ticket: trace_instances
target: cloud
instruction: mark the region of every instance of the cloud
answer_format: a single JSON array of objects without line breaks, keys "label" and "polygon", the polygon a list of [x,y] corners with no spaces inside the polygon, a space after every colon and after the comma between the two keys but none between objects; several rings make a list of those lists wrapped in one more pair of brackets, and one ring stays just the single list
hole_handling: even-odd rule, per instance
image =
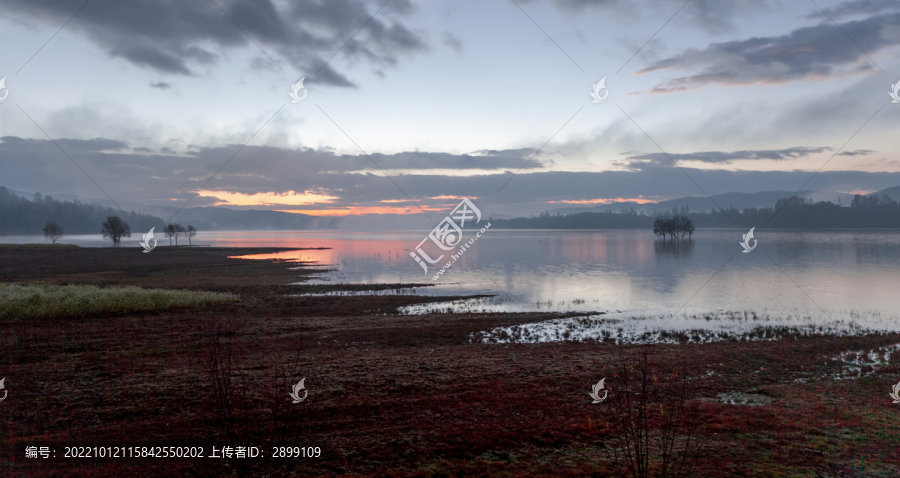
[{"label": "cloud", "polygon": [[840,27],[857,43],[858,47],[830,22],[795,30],[789,34],[775,37],[756,37],[746,40],[711,44],[703,49],[690,49],[678,55],[657,61],[636,74],[644,74],[664,70],[700,69],[698,73],[675,78],[654,87],[649,93],[670,93],[712,85],[729,86],[760,84],[783,84],[788,82],[878,71],[876,67],[859,48],[872,55],[885,48],[900,44],[900,37],[895,33],[900,24],[900,14],[882,14],[862,20],[843,23]]},{"label": "cloud", "polygon": [[156,82],[150,83],[151,88],[166,89],[170,88],[170,84],[163,82],[159,81],[161,82]]},{"label": "cloud", "polygon": [[[156,202],[189,197],[236,152],[239,145],[215,147],[195,147],[190,151],[181,153],[167,146],[155,154],[146,148],[131,149],[125,142],[103,139],[82,140],[60,139],[55,141],[78,165],[90,179],[73,166],[53,143],[47,140],[27,139],[7,136],[0,138],[0,169],[13,172],[3,178],[10,185],[23,182],[30,188],[67,191],[80,186],[87,188],[85,192],[93,192],[92,181],[98,184],[113,197]],[[427,171],[446,170],[480,172],[521,167],[534,150],[530,149],[487,151],[458,155],[448,153],[408,152],[393,154],[371,153],[372,161],[364,155],[341,155],[327,150],[295,149],[248,145],[244,147],[205,188],[250,195],[268,192],[279,194],[289,191],[316,191],[354,202],[405,198],[374,164],[373,160],[399,183],[407,183]],[[522,171],[536,170],[545,167],[542,162],[533,160]],[[422,197],[441,195],[428,193]]]},{"label": "cloud", "polygon": [[786,161],[805,157],[811,154],[833,150],[828,147],[810,148],[798,147],[778,150],[749,150],[729,152],[712,151],[706,152],[680,153],[652,153],[629,156],[627,160],[648,161],[665,164],[670,164],[672,160],[677,161],[698,161],[708,163],[728,164],[740,160],[763,160]]},{"label": "cloud", "polygon": [[848,151],[846,151],[838,153],[839,156],[848,156],[867,155],[876,151],[860,149],[862,150]]},{"label": "cloud", "polygon": [[[117,140],[98,138],[86,140],[63,139],[54,140],[56,144],[65,151],[71,155],[78,155],[86,153],[96,153],[108,151],[113,151],[130,150],[129,146],[125,143]],[[59,151],[53,143],[47,140],[18,138],[16,137],[7,136],[5,137],[0,137],[2,148],[7,154],[14,152],[35,151],[49,151],[56,150],[56,155],[60,154]]]},{"label": "cloud", "polygon": [[[528,149],[504,150],[490,150],[478,151],[473,154],[465,154],[457,155],[446,153],[416,152],[405,152],[388,155],[376,153],[370,155],[375,162],[383,169],[413,170],[428,169],[453,169],[457,170],[474,169],[489,170],[522,167],[535,150],[528,147]],[[536,160],[531,160],[523,168],[528,169],[545,168],[546,164]],[[371,161],[368,165],[364,164],[359,165],[371,170]]]},{"label": "cloud", "polygon": [[[132,0],[88,5],[66,27],[68,31],[79,33],[106,51],[109,56],[124,59],[136,65],[173,75],[193,75],[196,66],[216,64],[229,49],[244,48],[258,49],[246,35],[277,61],[284,60],[298,70],[312,74],[347,41],[340,54],[353,59],[365,59],[381,67],[397,64],[401,55],[424,51],[428,48],[423,35],[390,18],[409,15],[413,8],[411,0],[394,0],[374,18],[375,9],[371,3],[360,0],[299,0],[279,9],[272,0],[169,1]],[[7,0],[4,12],[20,21],[41,23],[55,29],[70,18],[76,9],[71,2],[48,0]],[[352,86],[352,82],[329,64],[315,76],[315,81],[340,86]],[[350,40],[358,29],[360,33]]]},{"label": "cloud", "polygon": [[[518,173],[498,195],[497,190],[521,164],[530,150],[486,151],[468,155],[414,152],[372,156],[385,168],[409,168],[405,174],[392,172],[389,180],[364,156],[341,155],[327,151],[307,149],[286,149],[251,145],[246,147],[204,187],[205,194],[190,201],[189,207],[212,205],[222,198],[241,208],[261,209],[260,205],[279,204],[279,196],[287,203],[312,203],[304,209],[383,207],[387,204],[406,205],[407,193],[425,208],[445,207],[451,197],[478,197],[485,213],[529,214],[544,209],[551,202],[598,201],[602,199],[651,197],[663,199],[702,195],[692,179],[709,194],[797,189],[813,176],[811,171],[738,171],[682,167],[691,179],[672,173],[671,163],[646,162],[640,169],[594,172],[564,172],[533,168]],[[19,190],[38,191],[51,195],[74,194],[103,198],[94,181],[115,200],[150,205],[174,205],[191,198],[234,152],[236,147],[199,148],[190,154],[172,155],[137,152],[118,141],[99,139],[85,141],[64,139],[56,141],[91,179],[86,178],[50,141],[0,137],[0,170],[5,172],[0,185]],[[900,172],[821,171],[806,188],[821,190],[876,190],[900,184]],[[791,148],[772,152],[694,153],[685,156],[722,159],[730,157],[798,157],[828,148]],[[443,168],[453,166],[462,172],[493,168],[473,175],[443,174]],[[291,209],[282,205],[268,206],[274,209]]]},{"label": "cloud", "polygon": [[[622,17],[627,16],[644,21],[648,20],[640,14],[647,11],[658,12],[660,17],[669,18],[677,12],[677,16],[688,18],[708,32],[718,33],[731,30],[733,26],[733,21],[741,12],[750,11],[757,11],[765,7],[767,0],[734,0],[730,1],[712,0],[694,0],[687,2],[683,0],[651,0],[641,4],[634,2],[618,0],[551,0],[549,3],[563,12],[576,14],[589,9],[594,9]],[[533,0],[520,0],[520,3],[532,3]]]},{"label": "cloud", "polygon": [[462,51],[462,45],[459,39],[450,32],[448,31],[444,31],[442,36],[442,40],[445,45],[457,51],[457,52]]},{"label": "cloud", "polygon": [[[822,19],[826,19],[830,17],[835,20],[855,15],[875,15],[885,11],[896,10],[900,10],[900,0],[859,0],[857,1],[849,1],[843,2],[831,8],[817,9],[808,15],[807,18]],[[828,15],[822,14],[822,9]]]}]

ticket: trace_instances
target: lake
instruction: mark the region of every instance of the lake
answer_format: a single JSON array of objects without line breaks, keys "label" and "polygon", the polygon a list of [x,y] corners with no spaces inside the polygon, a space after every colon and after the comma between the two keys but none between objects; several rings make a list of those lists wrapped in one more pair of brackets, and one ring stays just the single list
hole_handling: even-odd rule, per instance
[{"label": "lake", "polygon": [[[900,280],[900,230],[809,231],[755,230],[758,245],[752,252],[742,253],[742,230],[700,229],[690,241],[664,244],[648,230],[555,231],[488,230],[437,280],[433,280],[434,265],[425,273],[409,254],[425,236],[424,232],[375,233],[330,231],[203,232],[193,242],[215,246],[332,247],[328,250],[290,252],[263,256],[315,262],[324,270],[314,282],[381,283],[425,283],[438,285],[405,292],[427,295],[462,295],[491,294],[494,298],[407,308],[406,313],[433,311],[599,311],[607,327],[615,320],[642,317],[641,323],[631,325],[636,332],[662,327],[689,328],[699,319],[709,326],[727,315],[729,324],[735,324],[735,314],[756,313],[758,318],[748,318],[746,326],[773,325],[830,327],[850,334],[857,326],[881,330],[898,330],[900,307],[897,288]],[[98,236],[68,236],[63,242],[92,246],[108,245]],[[44,242],[43,238],[4,237],[0,242]],[[125,246],[137,246],[139,236],[126,239]]]}]

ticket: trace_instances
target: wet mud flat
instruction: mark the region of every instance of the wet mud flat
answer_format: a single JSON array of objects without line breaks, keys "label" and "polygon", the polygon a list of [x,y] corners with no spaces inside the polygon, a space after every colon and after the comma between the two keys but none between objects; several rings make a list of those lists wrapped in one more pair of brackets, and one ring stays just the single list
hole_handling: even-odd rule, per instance
[{"label": "wet mud flat", "polygon": [[[671,344],[619,344],[603,342],[482,343],[471,339],[491,330],[564,318],[558,313],[468,313],[400,314],[400,307],[449,299],[411,295],[331,296],[288,295],[371,288],[403,288],[412,284],[290,286],[313,273],[276,261],[247,261],[228,257],[273,249],[159,248],[148,254],[120,249],[55,249],[0,248],[0,281],[124,285],[232,292],[241,296],[237,302],[147,314],[93,316],[61,320],[0,320],[0,376],[6,377],[7,400],[0,402],[0,470],[11,476],[455,476],[616,476],[603,451],[613,433],[600,407],[587,396],[592,384],[605,377],[609,390],[617,386],[617,370],[637,364],[646,350],[660,378],[684,373],[700,419],[695,434],[702,451],[689,476],[895,476],[900,474],[900,405],[892,405],[888,393],[900,379],[900,335],[888,333],[853,336],[788,336],[777,340]],[[14,453],[22,442],[109,443],[156,442],[264,447],[279,444],[321,448],[319,458],[272,459],[112,460],[36,464]],[[287,393],[303,377],[308,398],[295,405]]]}]

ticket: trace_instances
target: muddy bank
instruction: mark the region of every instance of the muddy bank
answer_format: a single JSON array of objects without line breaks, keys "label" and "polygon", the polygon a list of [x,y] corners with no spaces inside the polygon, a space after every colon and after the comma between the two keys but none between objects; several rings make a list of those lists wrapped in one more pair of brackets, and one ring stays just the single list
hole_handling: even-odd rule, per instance
[{"label": "muddy bank", "polygon": [[[236,304],[116,317],[91,317],[74,320],[0,322],[0,376],[5,376],[9,397],[0,404],[0,451],[15,450],[19,444],[41,440],[68,442],[176,442],[211,445],[232,442],[258,446],[274,443],[321,447],[322,457],[278,462],[222,460],[72,462],[55,465],[33,465],[17,455],[1,460],[0,469],[11,476],[171,476],[295,476],[612,476],[602,449],[610,439],[610,426],[588,396],[592,384],[605,377],[608,389],[617,386],[616,370],[633,365],[645,349],[655,359],[657,377],[685,374],[701,419],[696,437],[704,449],[690,476],[897,476],[900,433],[896,425],[899,410],[886,395],[900,378],[900,333],[853,336],[798,336],[785,340],[644,345],[572,342],[496,344],[472,342],[472,334],[561,317],[554,313],[505,314],[491,313],[397,315],[398,306],[444,298],[414,296],[286,297],[303,287],[284,285],[310,273],[279,262],[228,259],[235,249],[176,250],[169,257],[107,249],[1,253],[2,281],[41,281],[225,290],[242,295]],[[210,370],[226,370],[232,390],[222,400]],[[287,394],[304,377],[308,398],[295,406]],[[878,364],[865,361],[878,349]]]}]

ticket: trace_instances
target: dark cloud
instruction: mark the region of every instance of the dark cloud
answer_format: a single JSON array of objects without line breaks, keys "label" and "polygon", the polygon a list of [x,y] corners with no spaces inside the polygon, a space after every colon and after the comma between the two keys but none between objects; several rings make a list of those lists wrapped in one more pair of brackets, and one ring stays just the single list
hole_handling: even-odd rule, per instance
[{"label": "dark cloud", "polygon": [[[441,169],[465,171],[484,170],[519,169],[535,150],[481,151],[471,154],[455,155],[447,153],[407,152],[387,155],[376,153],[371,155],[372,161],[364,155],[342,155],[329,151],[306,149],[287,149],[251,145],[243,148],[207,187],[251,194],[262,191],[291,191],[322,190],[341,197],[352,197],[351,202],[370,200],[377,195],[374,189],[367,193],[368,178],[376,178],[374,185],[384,188],[384,176],[372,162],[387,170],[423,171]],[[90,177],[113,197],[129,197],[144,196],[146,200],[157,201],[189,196],[196,190],[235,153],[239,145],[205,148],[181,154],[164,146],[158,154],[145,154],[151,151],[146,148],[130,149],[127,144],[118,141],[97,139],[88,141],[61,139],[56,141]],[[66,183],[80,184],[90,190],[90,183],[50,141],[3,137],[0,141],[0,169],[14,171],[7,179],[13,182],[47,181],[50,185],[39,187],[45,190],[72,190]],[[532,160],[522,171],[534,170],[545,167],[540,161]],[[391,172],[392,176],[400,182],[416,177]],[[393,199],[395,191],[382,191],[380,199]]]},{"label": "dark cloud", "polygon": [[[384,155],[377,153],[370,155],[375,162],[384,169],[461,169],[483,169],[490,170],[514,167],[520,168],[536,150],[532,149],[517,149],[519,150],[487,151],[479,151],[474,154],[455,155],[447,153],[406,152],[389,155]],[[545,164],[540,161],[533,160],[523,167],[529,169],[544,168]],[[372,166],[364,162],[359,166],[365,166],[367,170]]]},{"label": "dark cloud", "polygon": [[[340,155],[328,151],[247,146],[207,185],[205,189],[253,194],[263,192],[307,191],[338,197],[333,206],[363,205],[402,206],[407,193],[425,206],[437,207],[454,201],[447,199],[428,199],[443,196],[476,197],[486,213],[530,214],[546,208],[549,201],[648,197],[671,198],[702,195],[695,185],[682,174],[673,175],[672,164],[647,162],[640,169],[598,172],[565,172],[528,169],[515,176],[501,192],[497,192],[532,150],[482,152],[471,155],[411,152],[373,156],[383,167],[417,169],[415,174],[391,174],[393,182],[377,171],[366,156]],[[89,141],[59,140],[60,145],[113,199],[151,205],[167,205],[190,198],[234,152],[236,147],[204,148],[188,155],[175,155],[136,153],[120,142],[98,139]],[[0,139],[0,170],[4,171],[0,185],[19,190],[40,191],[50,194],[75,193],[102,198],[95,186],[49,141],[5,137]],[[812,177],[811,171],[737,171],[683,167],[686,173],[709,194],[797,189]],[[830,191],[875,190],[900,184],[900,173],[870,173],[855,171],[822,171],[805,188]],[[454,176],[434,173],[434,168],[494,168],[495,173]],[[813,149],[793,148],[779,152],[781,156],[800,155]],[[197,197],[190,206],[211,205],[213,197]],[[756,156],[779,156],[760,151]]]},{"label": "dark cloud", "polygon": [[[733,22],[742,11],[757,11],[765,7],[767,0],[733,0],[729,1],[713,0],[692,0],[688,2],[684,0],[652,0],[640,5],[633,2],[618,0],[551,0],[550,4],[562,11],[570,13],[579,13],[588,9],[594,9],[613,14],[629,13],[634,16],[639,13],[650,11],[659,13],[661,17],[668,17],[674,15],[678,12],[677,16],[690,19],[697,25],[710,32],[723,32],[733,29]],[[520,0],[520,3],[532,3],[536,0]],[[646,15],[641,14],[641,21],[647,21]]]},{"label": "dark cloud", "polygon": [[462,45],[459,39],[454,36],[451,32],[445,31],[442,36],[442,40],[445,45],[457,51],[462,51]]},{"label": "dark cloud", "polygon": [[817,9],[808,15],[807,18],[824,19],[830,18],[836,20],[855,15],[864,15],[871,16],[885,11],[896,10],[900,10],[900,0],[859,0],[857,1],[849,1],[843,2],[833,7],[822,9],[827,13],[827,17],[821,10]]},{"label": "dark cloud", "polygon": [[766,160],[785,161],[805,157],[811,154],[832,150],[828,147],[811,148],[795,147],[778,150],[751,150],[728,152],[711,151],[707,152],[681,153],[652,153],[629,156],[627,160],[648,161],[665,164],[671,164],[671,160],[677,161],[696,161],[725,164],[740,160]]},{"label": "dark cloud", "polygon": [[[427,46],[421,34],[390,18],[409,14],[414,9],[410,0],[396,0],[366,24],[379,5],[361,0],[298,0],[279,10],[271,0],[216,0],[228,17],[211,1],[131,0],[127,2],[91,2],[65,27],[68,31],[81,33],[112,56],[167,74],[192,75],[194,66],[217,63],[223,50],[242,47],[256,48],[241,30],[245,32],[267,53],[277,61],[285,59],[297,69],[312,75],[362,26],[367,25],[343,49],[341,54],[351,58],[362,58],[381,66],[397,64],[400,55],[426,50]],[[55,28],[64,23],[82,5],[82,1],[34,0],[5,0],[4,13],[20,20],[46,24]],[[313,80],[340,86],[352,86],[352,82],[329,63]]]},{"label": "dark cloud", "polygon": [[856,150],[854,151],[847,151],[838,153],[839,156],[848,156],[867,155],[876,151],[868,150]]},{"label": "dark cloud", "polygon": [[806,79],[817,79],[849,73],[878,71],[877,67],[867,58],[860,48],[873,55],[885,48],[900,44],[900,35],[895,34],[900,24],[900,14],[882,14],[859,21],[844,22],[840,27],[860,46],[858,47],[830,22],[815,26],[802,28],[778,37],[756,37],[746,40],[712,44],[702,50],[690,49],[676,56],[657,61],[636,74],[643,74],[663,70],[699,68],[699,73],[673,79],[653,88],[649,93],[669,93],[711,85],[730,86],[756,84],[779,84]]},{"label": "dark cloud", "polygon": [[154,82],[149,85],[153,88],[164,89],[166,89],[170,88],[170,84],[163,82]]},{"label": "dark cloud", "polygon": [[[56,144],[65,151],[70,154],[93,153],[108,151],[118,151],[131,149],[126,143],[120,141],[107,139],[95,138],[96,139],[84,140],[60,139],[55,140]],[[0,137],[0,144],[6,153],[42,150],[48,152],[56,149],[56,155],[60,154],[58,149],[49,140],[31,139],[27,139],[9,136]]]}]

